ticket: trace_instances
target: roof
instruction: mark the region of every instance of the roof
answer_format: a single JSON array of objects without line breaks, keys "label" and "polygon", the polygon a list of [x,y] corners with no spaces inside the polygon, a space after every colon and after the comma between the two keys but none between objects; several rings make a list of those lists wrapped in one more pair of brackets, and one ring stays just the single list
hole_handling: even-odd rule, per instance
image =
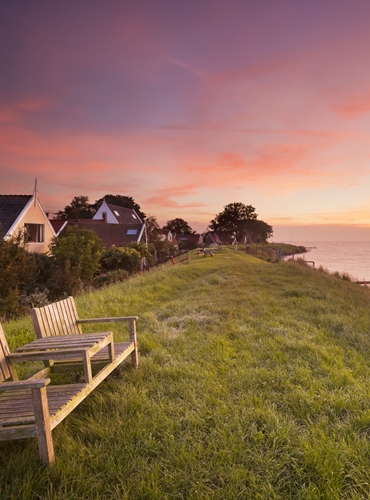
[{"label": "roof", "polygon": [[119,206],[111,204],[106,204],[116,218],[119,223],[122,224],[133,224],[142,223],[141,219],[140,218],[137,214],[134,209],[126,208]]},{"label": "roof", "polygon": [[0,234],[6,235],[22,212],[26,206],[33,197],[32,195],[0,195]]},{"label": "roof", "polygon": [[179,241],[186,241],[191,242],[198,245],[200,236],[199,234],[191,234],[181,233],[177,233],[176,236],[176,240]]},{"label": "roof", "polygon": [[67,223],[67,221],[66,220],[58,219],[53,219],[49,220],[57,236],[61,230],[62,230]]},{"label": "roof", "polygon": [[68,224],[77,225],[79,229],[86,229],[93,230],[103,242],[104,246],[108,248],[113,245],[120,246],[124,246],[138,241],[138,239],[141,234],[143,226],[142,223],[136,224],[110,224],[102,222],[89,220],[81,220],[68,221]]}]

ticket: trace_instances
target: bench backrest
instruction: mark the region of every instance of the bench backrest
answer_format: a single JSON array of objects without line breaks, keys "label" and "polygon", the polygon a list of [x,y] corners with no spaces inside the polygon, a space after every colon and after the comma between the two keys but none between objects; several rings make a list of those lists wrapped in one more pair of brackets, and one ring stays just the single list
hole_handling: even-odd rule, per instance
[{"label": "bench backrest", "polygon": [[[17,374],[13,365],[7,358],[10,353],[8,346],[3,329],[0,323],[0,383],[9,379],[18,380]],[[1,387],[0,390],[1,392]]]},{"label": "bench backrest", "polygon": [[82,333],[81,326],[77,324],[78,316],[74,300],[72,296],[66,299],[38,308],[32,308],[30,312],[37,338],[41,338],[50,336],[54,336],[74,334],[78,334]]}]

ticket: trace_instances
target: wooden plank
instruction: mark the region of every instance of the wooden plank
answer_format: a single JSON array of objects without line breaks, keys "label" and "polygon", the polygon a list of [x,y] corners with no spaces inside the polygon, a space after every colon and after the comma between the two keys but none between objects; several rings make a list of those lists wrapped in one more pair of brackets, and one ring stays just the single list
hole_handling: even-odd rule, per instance
[{"label": "wooden plank", "polygon": [[55,457],[50,422],[46,388],[44,387],[40,389],[32,389],[32,397],[33,401],[36,425],[39,454],[41,461],[46,465],[50,465],[55,461]]},{"label": "wooden plank", "polygon": [[42,316],[43,324],[44,322],[44,327],[46,331],[46,335],[44,336],[53,336],[57,334],[53,326],[52,321],[50,317],[50,313],[48,309],[48,306],[43,307],[45,308],[40,308],[40,315]]},{"label": "wooden plank", "polygon": [[58,315],[57,308],[56,310],[55,304],[50,304],[44,308],[49,321],[50,326],[53,330],[54,331],[54,335],[57,336],[63,335],[63,330],[60,323],[60,319]]},{"label": "wooden plank", "polygon": [[37,338],[41,338],[47,335],[46,334],[39,308],[31,308],[30,313],[33,325],[36,335]]},{"label": "wooden plank", "polygon": [[80,325],[79,327],[78,320],[78,314],[75,303],[74,299],[71,295],[67,300],[67,304],[69,311],[70,316],[74,327],[74,331],[70,333],[82,333],[82,329]]},{"label": "wooden plank", "polygon": [[0,428],[0,441],[14,440],[18,439],[37,438],[36,424],[31,425],[18,425],[14,427],[6,428]]},{"label": "wooden plank", "polygon": [[12,370],[9,362],[7,359],[7,355],[9,354],[9,350],[8,346],[3,329],[0,323],[0,383],[8,379],[12,378]]},{"label": "wooden plank", "polygon": [[125,316],[123,317],[114,317],[100,318],[96,318],[80,319],[79,318],[78,323],[82,324],[85,323],[92,323],[113,322],[117,322],[126,321],[137,320],[139,316]]},{"label": "wooden plank", "polygon": [[73,348],[54,351],[35,351],[15,353],[10,355],[10,359],[14,362],[41,361],[48,360],[59,360],[68,359],[72,356],[79,357],[83,360],[85,353],[89,351],[89,347],[82,348],[82,346],[78,349]]},{"label": "wooden plank", "polygon": [[83,363],[84,371],[85,381],[90,384],[92,381],[92,372],[90,359],[90,355],[88,350],[86,350],[83,357]]},{"label": "wooden plank", "polygon": [[[53,372],[64,372],[79,371],[83,370],[83,366],[81,360],[71,358],[66,361],[56,361],[52,368]],[[107,346],[90,358],[92,366],[99,369],[106,365],[109,360],[109,352]],[[134,349],[134,344],[127,342],[125,343],[114,343],[115,358],[120,357],[124,353],[123,359],[127,358]]]},{"label": "wooden plank", "polygon": [[134,349],[132,352],[131,357],[132,365],[136,368],[138,368],[139,361],[138,352],[138,348],[136,332],[136,324],[135,320],[131,320],[129,324],[130,337],[130,341],[134,344]]},{"label": "wooden plank", "polygon": [[39,380],[24,380],[13,382],[3,382],[0,387],[1,387],[1,391],[14,391],[30,389],[39,388],[44,386],[50,383],[50,379],[41,379]]},{"label": "wooden plank", "polygon": [[54,321],[59,331],[59,335],[68,335],[69,333],[69,328],[65,320],[64,315],[62,304],[65,301],[60,301],[53,304],[52,303],[54,317]]}]

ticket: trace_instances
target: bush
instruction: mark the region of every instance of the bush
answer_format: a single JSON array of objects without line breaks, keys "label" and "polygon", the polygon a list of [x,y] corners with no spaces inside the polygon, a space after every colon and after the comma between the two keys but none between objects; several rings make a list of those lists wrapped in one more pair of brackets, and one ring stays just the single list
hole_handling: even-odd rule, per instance
[{"label": "bush", "polygon": [[103,253],[103,244],[94,231],[90,230],[82,229],[73,226],[68,228],[57,238],[55,238],[51,246],[51,250],[57,266],[60,271],[67,271],[66,267],[68,262],[69,269],[74,279],[79,279],[83,281],[89,281],[100,271],[100,260]]},{"label": "bush", "polygon": [[105,251],[106,252],[102,255],[101,262],[102,269],[106,271],[125,270],[129,272],[133,272],[139,270],[141,256],[139,252],[133,248],[123,247],[117,247],[113,245],[112,247]]},{"label": "bush", "polygon": [[18,237],[5,241],[0,237],[0,316],[5,319],[19,315],[22,311],[19,299],[22,292],[31,286],[35,279],[36,267],[34,256],[26,250],[23,238],[19,233]]},{"label": "bush", "polygon": [[100,275],[94,278],[91,283],[94,289],[95,288],[102,288],[102,287],[110,285],[114,283],[122,281],[127,278],[130,274],[129,272],[123,269],[118,269],[120,270],[111,271],[105,274]]}]

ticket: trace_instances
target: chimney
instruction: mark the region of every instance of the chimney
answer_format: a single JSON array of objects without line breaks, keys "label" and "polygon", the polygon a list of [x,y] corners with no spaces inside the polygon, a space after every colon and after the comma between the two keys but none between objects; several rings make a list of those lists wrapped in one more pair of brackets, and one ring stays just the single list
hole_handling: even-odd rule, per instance
[{"label": "chimney", "polygon": [[105,212],[102,213],[103,222],[106,223],[107,223],[107,213]]}]

